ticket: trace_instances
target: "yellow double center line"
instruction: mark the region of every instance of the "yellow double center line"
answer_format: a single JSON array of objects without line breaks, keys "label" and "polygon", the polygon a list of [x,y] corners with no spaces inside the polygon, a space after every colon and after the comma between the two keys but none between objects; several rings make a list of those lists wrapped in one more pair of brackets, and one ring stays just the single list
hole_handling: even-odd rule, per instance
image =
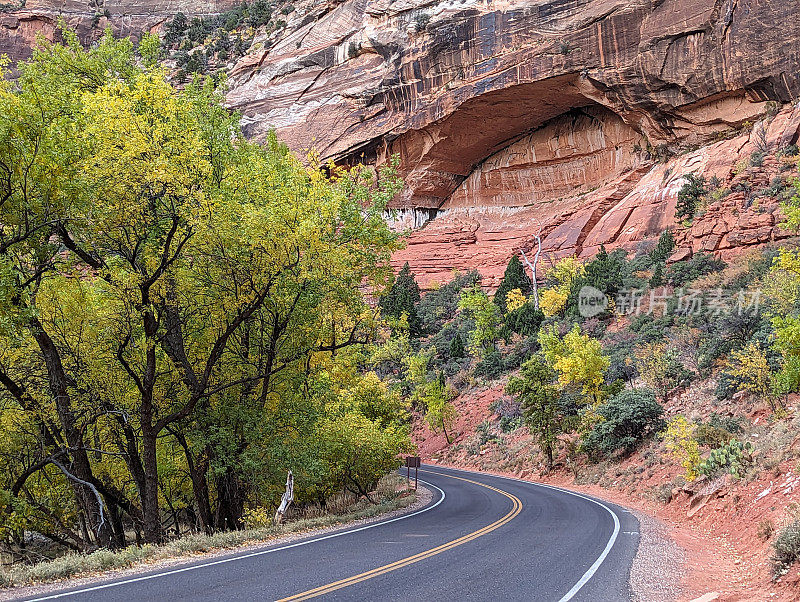
[{"label": "yellow double center line", "polygon": [[498,520],[478,530],[429,550],[417,554],[354,576],[322,586],[279,600],[278,602],[305,600],[326,594],[342,588],[350,586],[407,566],[431,557],[474,540],[505,525],[518,515],[522,509],[522,503],[517,497],[505,491],[473,480],[442,473],[427,471],[421,471],[463,481],[483,487],[501,494],[512,501],[512,509],[505,515]]}]

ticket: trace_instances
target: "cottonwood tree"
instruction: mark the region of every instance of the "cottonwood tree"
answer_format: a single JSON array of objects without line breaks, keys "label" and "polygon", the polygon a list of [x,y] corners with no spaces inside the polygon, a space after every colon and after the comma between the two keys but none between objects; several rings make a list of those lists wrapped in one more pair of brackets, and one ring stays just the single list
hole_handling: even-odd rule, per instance
[{"label": "cottonwood tree", "polygon": [[[148,543],[163,539],[160,469],[172,465],[187,471],[201,529],[238,527],[253,466],[267,464],[275,440],[313,431],[314,412],[304,410],[308,380],[318,359],[369,340],[376,321],[360,293],[361,286],[382,287],[389,276],[388,258],[398,243],[381,218],[386,202],[399,190],[393,161],[377,176],[368,170],[332,171],[328,177],[312,162],[309,170],[272,136],[263,147],[241,138],[237,117],[223,109],[221,92],[205,81],[174,90],[160,66],[135,59],[130,41],[116,41],[108,33],[95,48],[83,51],[73,33],[65,32],[66,46],[43,43],[16,82],[0,84],[0,356],[0,392],[23,413],[27,441],[35,440],[39,451],[17,467],[5,512],[16,515],[21,497],[34,504],[54,532],[50,536],[79,548],[125,544],[123,513]],[[35,492],[61,473],[72,488],[84,534],[76,533],[57,506],[42,503]],[[183,462],[164,454],[166,444],[185,452]]]},{"label": "cottonwood tree", "polygon": [[539,355],[535,355],[521,366],[520,375],[511,377],[506,388],[508,394],[516,396],[520,403],[525,421],[545,457],[549,469],[554,465],[554,449],[560,434],[570,431],[574,423],[575,414],[570,415],[562,387],[558,385],[556,371]]}]

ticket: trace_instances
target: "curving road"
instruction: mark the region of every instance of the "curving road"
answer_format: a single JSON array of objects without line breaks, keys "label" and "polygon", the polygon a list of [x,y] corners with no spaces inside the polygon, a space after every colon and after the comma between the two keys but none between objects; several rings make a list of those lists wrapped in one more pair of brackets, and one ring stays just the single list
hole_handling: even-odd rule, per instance
[{"label": "curving road", "polygon": [[204,600],[304,600],[314,598],[337,600],[423,600],[630,601],[629,570],[639,542],[637,519],[625,509],[586,496],[538,484],[479,473],[425,465],[419,475],[435,493],[432,502],[420,511],[360,528],[341,530],[328,535],[182,565],[76,589],[64,589],[36,599],[151,601]]}]

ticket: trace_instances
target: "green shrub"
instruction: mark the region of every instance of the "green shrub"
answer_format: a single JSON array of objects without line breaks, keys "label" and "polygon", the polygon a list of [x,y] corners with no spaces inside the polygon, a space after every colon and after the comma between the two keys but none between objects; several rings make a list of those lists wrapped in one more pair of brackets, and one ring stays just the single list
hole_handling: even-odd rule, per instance
[{"label": "green shrub", "polygon": [[664,267],[662,263],[658,263],[655,267],[652,276],[649,281],[649,285],[651,289],[664,285]]},{"label": "green shrub", "polygon": [[641,441],[664,427],[663,409],[656,399],[655,392],[649,389],[629,389],[623,391],[599,407],[597,412],[604,420],[593,427],[584,440],[584,448],[592,455],[599,453],[610,455],[620,450],[624,453],[632,452]]},{"label": "green shrub", "polygon": [[776,372],[773,378],[773,391],[776,396],[784,396],[800,390],[800,357],[794,356],[788,356],[778,372]]},{"label": "green shrub", "polygon": [[629,330],[636,334],[635,344],[638,345],[662,341],[667,331],[674,323],[675,316],[669,313],[657,318],[648,313],[643,313],[632,318]]},{"label": "green shrub", "polygon": [[456,274],[452,280],[436,289],[428,292],[423,296],[417,305],[417,312],[421,325],[422,331],[427,334],[433,334],[439,332],[445,323],[453,319],[456,315],[462,291],[469,289],[479,284],[481,279],[480,274],[474,270],[465,274]]},{"label": "green shrub", "polygon": [[484,355],[480,362],[475,366],[474,373],[477,376],[482,376],[488,379],[496,379],[505,372],[506,368],[502,354],[497,349],[489,349]]},{"label": "green shrub", "polygon": [[713,255],[702,253],[697,253],[688,260],[674,263],[667,272],[666,277],[667,283],[675,287],[679,287],[693,281],[702,276],[724,269],[726,264],[721,260],[716,259]]},{"label": "green shrub", "polygon": [[632,333],[627,332],[623,333],[617,333],[613,342],[605,347],[605,352],[608,356],[610,361],[609,367],[606,373],[606,382],[622,381],[628,383],[633,383],[633,381],[638,375],[636,363],[633,359],[634,357],[634,351],[635,337]]},{"label": "green shrub", "polygon": [[536,335],[545,317],[543,312],[539,309],[535,309],[533,302],[529,301],[522,306],[506,315],[505,322],[506,326],[513,332],[525,336]]},{"label": "green shrub", "polygon": [[686,181],[679,192],[675,216],[678,219],[689,219],[693,218],[695,214],[703,196],[708,193],[706,186],[706,182],[704,176],[697,176],[693,174],[687,174],[684,178]]},{"label": "green shrub", "polygon": [[449,346],[449,354],[450,358],[461,358],[465,357],[466,351],[466,347],[460,334],[456,333]]},{"label": "green shrub", "polygon": [[423,32],[427,27],[431,19],[430,15],[426,13],[419,13],[414,17],[415,29],[417,33]]},{"label": "green shrub", "polygon": [[504,362],[506,371],[514,370],[518,368],[539,350],[540,346],[536,335],[532,335],[514,344],[514,348],[504,357]]},{"label": "green shrub", "polygon": [[479,445],[483,445],[490,442],[498,442],[501,440],[497,434],[493,432],[493,425],[489,420],[485,420],[476,427],[476,434],[478,437]]},{"label": "green shrub", "polygon": [[675,238],[671,230],[665,230],[660,236],[656,246],[647,254],[651,264],[657,264],[665,262],[673,252],[676,246]]},{"label": "green shrub", "polygon": [[734,435],[740,434],[744,432],[744,424],[746,421],[744,418],[731,416],[724,416],[713,411],[709,418],[709,425],[722,429]]},{"label": "green shrub", "polygon": [[490,405],[490,410],[494,413],[498,415],[498,425],[503,433],[511,432],[523,425],[523,414],[521,406],[518,400],[503,395]]},{"label": "green shrub", "polygon": [[[614,299],[619,291],[624,287],[625,280],[629,273],[629,267],[626,257],[626,252],[620,248],[608,253],[602,245],[594,259],[585,264],[583,275],[574,279],[571,284],[569,298],[567,304],[567,312],[571,315],[579,315],[578,306],[578,297],[581,289],[585,286],[591,286],[601,291],[610,298]],[[607,317],[609,312],[603,312],[598,317]]]},{"label": "green shrub", "polygon": [[695,438],[700,445],[706,446],[712,448],[717,448],[725,445],[734,437],[731,433],[719,427],[708,424],[699,424],[696,428],[694,434]]},{"label": "green shrub", "polygon": [[772,544],[773,550],[773,559],[774,577],[777,579],[786,573],[791,565],[800,558],[800,520],[795,520],[779,530]]}]

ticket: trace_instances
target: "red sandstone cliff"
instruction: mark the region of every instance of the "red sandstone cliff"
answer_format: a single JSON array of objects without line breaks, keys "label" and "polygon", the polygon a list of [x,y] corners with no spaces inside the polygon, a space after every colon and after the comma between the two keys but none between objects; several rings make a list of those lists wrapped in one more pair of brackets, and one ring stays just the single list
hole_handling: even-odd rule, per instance
[{"label": "red sandstone cliff", "polygon": [[[4,9],[0,14],[0,55],[5,54],[14,62],[28,58],[38,33],[51,40],[58,37],[56,26],[60,18],[76,31],[84,42],[89,43],[101,36],[106,27],[111,27],[116,35],[137,38],[142,32],[154,30],[178,12],[183,12],[189,16],[201,16],[219,13],[237,4],[239,0],[26,0],[3,0]],[[14,9],[17,4],[21,8]]]},{"label": "red sandstone cliff", "polygon": [[[347,0],[312,4],[299,8],[284,37],[241,61],[233,71],[230,104],[243,112],[248,134],[259,139],[273,126],[296,149],[313,147],[336,161],[379,160],[399,152],[407,187],[397,202],[400,224],[420,228],[431,215],[437,217],[411,235],[408,248],[395,256],[398,264],[408,260],[426,283],[448,279],[452,269],[480,268],[493,282],[512,253],[532,245],[533,235],[542,227],[546,255],[591,254],[601,245],[633,247],[673,226],[685,253],[702,249],[728,255],[745,245],[762,243],[785,235],[775,227],[777,200],[766,195],[754,208],[752,187],[768,187],[775,177],[786,177],[786,166],[777,164],[773,153],[797,141],[800,113],[792,107],[800,95],[800,5],[754,0],[719,0],[705,4],[683,0],[621,2],[616,0],[500,1]],[[719,177],[721,189],[742,184],[742,189],[712,203],[688,230],[675,223],[674,210],[683,175],[691,171]],[[740,168],[759,149],[767,151],[764,165]]]},{"label": "red sandstone cliff", "polygon": [[[396,262],[409,261],[425,283],[447,280],[452,269],[480,268],[493,283],[514,251],[531,248],[534,234],[541,228],[546,256],[590,255],[602,244],[634,249],[640,242],[674,226],[683,254],[703,249],[724,255],[785,236],[776,225],[777,196],[758,192],[787,177],[791,166],[774,154],[797,141],[800,122],[800,4],[762,0],[715,0],[703,3],[686,0],[296,0],[286,18],[288,26],[277,33],[257,36],[251,50],[231,71],[230,105],[242,112],[246,134],[259,140],[273,127],[294,149],[316,148],[326,159],[381,161],[399,152],[407,187],[397,200],[399,225],[417,227]],[[110,25],[122,35],[156,27],[179,9],[191,15],[225,10],[237,0],[139,0],[132,2],[57,0],[29,0],[24,9],[0,14],[0,51],[23,58],[36,31],[50,32],[60,14],[87,40],[100,33],[108,10]],[[674,221],[674,207],[683,176],[691,171],[719,178],[720,194],[687,229]],[[746,164],[753,152],[766,151],[760,165]]]}]

